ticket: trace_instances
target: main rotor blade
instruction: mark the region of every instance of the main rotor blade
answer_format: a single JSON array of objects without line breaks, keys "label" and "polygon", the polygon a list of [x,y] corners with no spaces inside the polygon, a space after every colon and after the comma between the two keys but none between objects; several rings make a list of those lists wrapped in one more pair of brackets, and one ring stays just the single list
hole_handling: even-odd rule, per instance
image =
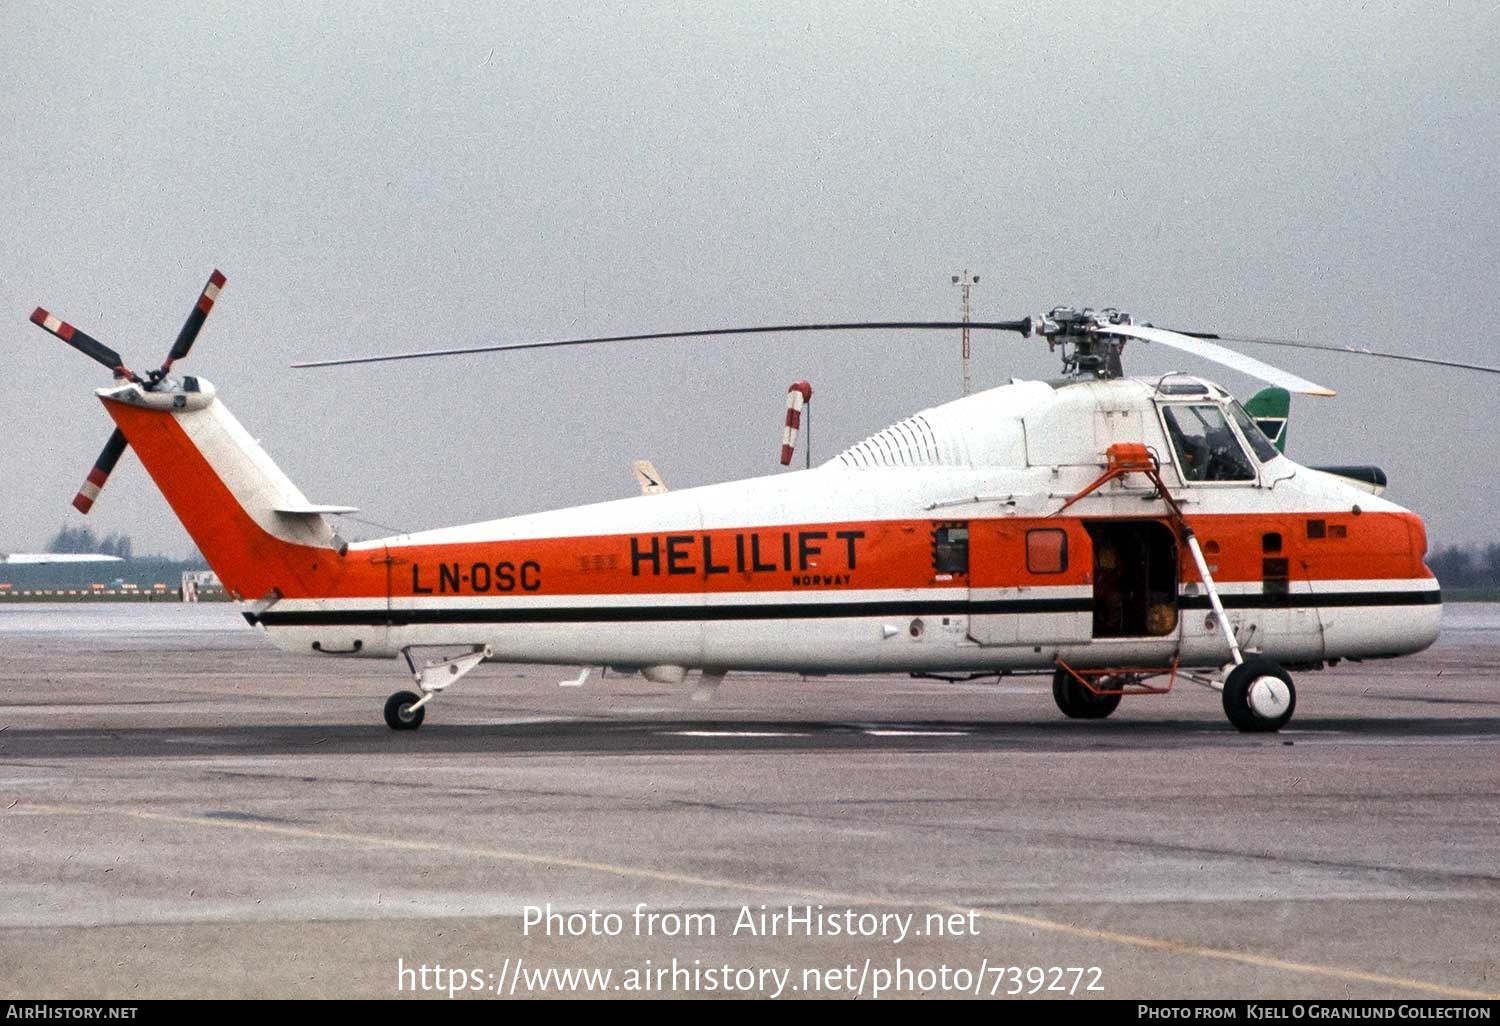
[{"label": "main rotor blade", "polygon": [[164,374],[169,370],[174,362],[183,358],[188,354],[207,316],[211,311],[220,290],[226,282],[226,277],[216,268],[211,274],[197,301],[188,316],[166,360],[160,370]]},{"label": "main rotor blade", "polygon": [[123,365],[120,355],[112,349],[86,333],[59,319],[41,307],[37,307],[31,316],[31,321],[77,350],[110,369],[116,376],[137,380],[135,375]]},{"label": "main rotor blade", "polygon": [[82,486],[71,503],[80,513],[87,514],[94,503],[112,471],[127,447],[128,443],[123,433],[117,427],[110,436],[104,448]]},{"label": "main rotor blade", "polygon": [[294,362],[290,366],[298,369],[386,362],[518,350],[567,347],[605,343],[720,336],[825,331],[886,330],[952,330],[966,327],[979,330],[1011,331],[1024,335],[1032,334],[1037,324],[1031,317],[1016,321],[989,322],[935,321],[911,322],[876,322],[784,325],[710,329],[542,341],[423,351],[377,356]]},{"label": "main rotor blade", "polygon": [[1310,343],[1297,340],[1182,332],[1198,339],[1219,339],[1241,343],[1283,347],[1358,355],[1453,368],[1500,374],[1500,367],[1475,364],[1373,350],[1365,347]]},{"label": "main rotor blade", "polygon": [[1097,327],[1100,333],[1117,335],[1165,345],[1221,364],[1292,392],[1320,396],[1332,396],[1337,394],[1332,390],[1197,336],[1146,326],[1110,324]]}]

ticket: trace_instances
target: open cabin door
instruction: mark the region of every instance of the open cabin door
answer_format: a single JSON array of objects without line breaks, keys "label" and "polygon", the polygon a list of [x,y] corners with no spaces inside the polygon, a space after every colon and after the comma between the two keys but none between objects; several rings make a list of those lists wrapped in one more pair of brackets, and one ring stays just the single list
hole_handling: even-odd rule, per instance
[{"label": "open cabin door", "polygon": [[1077,521],[1052,521],[1043,526],[1020,524],[1013,521],[975,520],[970,525],[970,598],[969,637],[983,646],[1054,646],[1088,641],[1091,636],[1093,599],[1091,593],[1092,542]]},{"label": "open cabin door", "polygon": [[1136,658],[1158,652],[1167,657],[1177,647],[1182,623],[1178,605],[1179,549],[1176,533],[1165,523],[1157,520],[1101,519],[1086,522],[1086,530],[1092,542],[1092,637],[1097,640],[1136,639],[1145,647]]}]

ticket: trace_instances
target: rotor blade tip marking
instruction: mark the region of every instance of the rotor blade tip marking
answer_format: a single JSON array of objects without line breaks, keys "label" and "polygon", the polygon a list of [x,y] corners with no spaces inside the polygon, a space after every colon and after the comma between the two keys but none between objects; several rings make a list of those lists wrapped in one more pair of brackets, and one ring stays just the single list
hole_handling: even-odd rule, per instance
[{"label": "rotor blade tip marking", "polygon": [[70,341],[74,335],[75,329],[69,324],[64,322],[41,307],[37,307],[30,318],[33,322],[66,341]]},{"label": "rotor blade tip marking", "polygon": [[102,475],[100,481],[95,484],[92,473],[75,496],[72,504],[82,513],[88,513],[100,494],[103,484]]}]

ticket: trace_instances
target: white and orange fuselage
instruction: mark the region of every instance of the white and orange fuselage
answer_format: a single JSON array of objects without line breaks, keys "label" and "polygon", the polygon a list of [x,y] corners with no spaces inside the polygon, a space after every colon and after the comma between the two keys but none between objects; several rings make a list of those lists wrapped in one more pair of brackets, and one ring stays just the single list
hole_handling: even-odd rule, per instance
[{"label": "white and orange fuselage", "polygon": [[925,411],[866,440],[815,469],[344,545],[326,519],[332,508],[311,505],[215,397],[212,387],[151,393],[129,386],[101,391],[104,403],[227,589],[255,605],[246,615],[284,649],[325,655],[392,656],[409,646],[488,646],[495,661],[723,670],[914,672],[1050,669],[1060,660],[1079,667],[1224,664],[1229,654],[1192,561],[1181,556],[1165,503],[1146,480],[1126,475],[1058,512],[1100,476],[1113,442],[1144,443],[1161,461],[1161,473],[1204,551],[1240,646],[1288,664],[1397,655],[1423,649],[1436,638],[1441,607],[1437,583],[1423,562],[1426,535],[1417,515],[1286,457],[1243,453],[1252,476],[1236,481],[1194,480],[1162,419],[1168,407],[1224,407],[1232,400],[1214,385],[1177,377],[1178,388],[1132,379],[1008,385]]}]

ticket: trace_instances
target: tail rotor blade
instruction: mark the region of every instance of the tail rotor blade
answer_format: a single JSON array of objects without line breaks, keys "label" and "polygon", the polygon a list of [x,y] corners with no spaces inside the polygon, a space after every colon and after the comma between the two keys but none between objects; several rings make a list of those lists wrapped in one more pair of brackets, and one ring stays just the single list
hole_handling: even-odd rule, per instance
[{"label": "tail rotor blade", "polygon": [[31,321],[77,350],[108,368],[117,376],[137,380],[136,375],[123,365],[120,355],[112,349],[86,333],[63,321],[39,306],[31,316]]},{"label": "tail rotor blade", "polygon": [[211,274],[198,299],[189,314],[166,360],[160,369],[163,374],[169,370],[174,362],[183,358],[188,354],[195,340],[227,279],[219,270],[215,269]]},{"label": "tail rotor blade", "polygon": [[80,513],[87,514],[94,503],[112,471],[128,446],[127,440],[122,432],[117,428],[111,435],[92,469],[87,476],[83,485],[71,503]]}]

